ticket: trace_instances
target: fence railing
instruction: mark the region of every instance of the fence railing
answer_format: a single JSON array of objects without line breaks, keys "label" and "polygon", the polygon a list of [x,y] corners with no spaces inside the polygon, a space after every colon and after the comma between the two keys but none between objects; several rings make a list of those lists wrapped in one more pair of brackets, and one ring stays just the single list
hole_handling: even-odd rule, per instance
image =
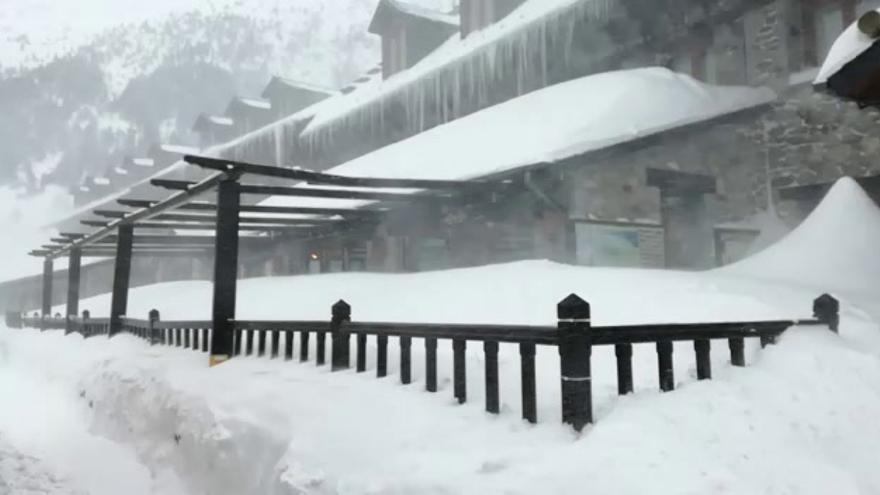
[{"label": "fence railing", "polygon": [[[813,302],[813,319],[708,323],[630,325],[592,327],[590,305],[574,294],[557,304],[557,326],[539,326],[352,322],[352,307],[343,300],[332,306],[330,321],[234,321],[234,356],[254,356],[306,362],[310,359],[310,339],[315,338],[315,361],[318,366],[326,365],[328,333],[331,338],[331,370],[351,369],[351,339],[355,339],[355,368],[358,373],[367,372],[368,339],[375,339],[377,378],[388,375],[389,336],[398,338],[399,376],[403,385],[412,383],[412,339],[422,340],[425,352],[425,390],[438,392],[437,352],[440,340],[451,343],[453,354],[453,394],[460,404],[467,402],[467,381],[466,350],[469,343],[481,343],[484,355],[485,410],[496,415],[500,410],[499,363],[498,358],[500,343],[519,345],[522,417],[532,423],[537,422],[537,385],[535,359],[537,346],[556,346],[559,352],[563,421],[578,430],[593,421],[591,352],[594,346],[615,346],[618,393],[624,396],[634,391],[632,359],[634,344],[654,344],[658,357],[658,379],[660,391],[669,392],[675,388],[673,342],[693,341],[698,380],[712,378],[711,350],[713,343],[724,342],[729,350],[731,364],[738,367],[745,366],[745,339],[758,339],[763,347],[774,343],[779,336],[792,327],[822,325],[837,333],[839,322],[839,302],[827,293]],[[162,321],[158,311],[152,310],[147,321],[123,317],[123,331],[139,337],[154,345],[164,345],[209,352],[213,336],[212,321]],[[7,314],[7,327],[18,328],[64,329],[87,336],[106,335],[109,330],[109,319],[91,319],[86,311],[82,318],[44,318]]]}]

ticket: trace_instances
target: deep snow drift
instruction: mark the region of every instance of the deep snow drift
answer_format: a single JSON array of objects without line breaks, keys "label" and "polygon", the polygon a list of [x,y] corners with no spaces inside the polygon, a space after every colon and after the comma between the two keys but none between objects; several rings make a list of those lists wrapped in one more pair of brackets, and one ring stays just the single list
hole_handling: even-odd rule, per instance
[{"label": "deep snow drift", "polygon": [[[575,493],[588,487],[597,493],[732,493],[858,494],[880,492],[880,461],[875,452],[880,436],[880,328],[854,301],[877,299],[874,255],[861,247],[880,229],[876,210],[851,181],[843,180],[805,223],[782,242],[744,263],[720,271],[697,273],[564,267],[546,262],[527,262],[463,270],[406,275],[350,274],[246,281],[242,286],[239,309],[242,317],[328,318],[331,303],[342,296],[352,303],[355,319],[552,323],[555,303],[572,290],[592,302],[596,324],[650,321],[683,321],[809,317],[811,300],[823,289],[846,292],[840,336],[820,327],[791,329],[777,345],[761,350],[750,341],[746,369],[729,367],[726,345],[713,345],[713,381],[696,382],[692,344],[675,346],[676,392],[658,393],[654,346],[636,346],[634,360],[636,394],[617,397],[613,348],[594,349],[593,382],[597,423],[578,437],[559,423],[559,360],[553,348],[538,349],[538,426],[520,421],[519,360],[516,346],[502,345],[500,360],[502,411],[498,418],[483,413],[482,353],[479,345],[468,346],[468,404],[455,405],[451,391],[451,353],[447,342],[440,343],[439,394],[423,393],[421,342],[413,346],[413,386],[399,386],[396,342],[392,338],[388,379],[374,379],[372,347],[368,374],[330,373],[327,367],[243,357],[209,370],[204,355],[179,349],[151,348],[130,337],[84,340],[55,333],[0,330],[0,376],[46,376],[85,426],[125,447],[160,480],[178,480],[188,493],[372,493]],[[155,305],[165,318],[208,317],[209,299],[206,284],[186,282],[133,290],[131,315],[140,316]],[[816,256],[844,258],[830,270],[816,270]],[[106,311],[104,297],[84,303],[98,315]],[[47,454],[28,453],[56,468]],[[38,431],[42,418],[22,419]],[[0,438],[14,426],[0,421]],[[807,270],[814,270],[804,283],[797,282]]]},{"label": "deep snow drift", "polygon": [[877,255],[877,248],[880,244],[880,210],[853,178],[842,178],[835,184],[817,208],[794,230],[785,238],[757,254],[721,270],[724,274],[736,274],[785,282],[824,291],[834,291],[850,299],[855,298],[864,304],[880,295],[880,259]]}]

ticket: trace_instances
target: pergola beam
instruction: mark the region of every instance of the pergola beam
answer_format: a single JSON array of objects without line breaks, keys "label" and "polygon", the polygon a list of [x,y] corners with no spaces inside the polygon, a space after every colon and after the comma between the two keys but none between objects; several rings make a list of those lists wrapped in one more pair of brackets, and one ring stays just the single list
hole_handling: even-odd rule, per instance
[{"label": "pergola beam", "polygon": [[55,258],[68,253],[70,249],[77,247],[83,247],[107,237],[111,236],[116,229],[126,224],[149,220],[163,212],[187,203],[213,189],[225,178],[226,174],[219,173],[210,176],[184,191],[174,195],[167,199],[162,201],[151,207],[137,211],[124,220],[117,220],[101,228],[97,231],[68,245],[61,249],[50,254],[48,258]]},{"label": "pergola beam", "polygon": [[[330,189],[258,185],[248,184],[241,184],[241,194],[248,194],[269,196],[309,197],[316,198],[354,200],[389,201],[416,201],[429,199],[438,200],[448,200],[450,195],[417,195],[409,193],[339,189]],[[188,181],[160,179],[154,179],[150,181],[154,186],[173,190],[186,191],[193,187],[195,183]]]},{"label": "pergola beam", "polygon": [[429,180],[421,179],[367,178],[342,176],[298,169],[263,165],[230,160],[199,156],[187,155],[182,159],[188,163],[204,168],[224,172],[231,172],[302,181],[312,184],[328,185],[344,187],[393,188],[426,189],[444,189],[451,190],[489,186],[494,184],[482,181]]},{"label": "pergola beam", "polygon": [[251,185],[241,185],[241,194],[250,194],[274,196],[304,197],[315,198],[350,200],[387,201],[399,201],[407,202],[429,200],[448,200],[451,196],[417,195],[409,193],[336,189],[329,189],[294,187]]},{"label": "pergola beam", "polygon": [[[240,216],[240,224],[255,224],[285,226],[311,226],[318,224],[337,223],[338,220],[327,218],[297,218],[262,216]],[[215,215],[199,215],[170,213],[166,213],[155,216],[153,220],[161,221],[207,223],[212,225],[216,224],[217,218]],[[112,218],[124,218],[132,213],[115,210],[94,210],[96,215]]]},{"label": "pergola beam", "polygon": [[[354,216],[367,216],[380,215],[387,212],[384,210],[377,210],[346,208],[293,207],[254,205],[242,205],[240,211],[244,213],[287,214],[309,215]],[[218,207],[214,204],[208,203],[195,202],[180,206],[177,210],[202,211],[216,211]],[[156,202],[147,200],[131,199],[123,199],[116,200],[120,205],[138,208],[147,208],[153,206]]]}]

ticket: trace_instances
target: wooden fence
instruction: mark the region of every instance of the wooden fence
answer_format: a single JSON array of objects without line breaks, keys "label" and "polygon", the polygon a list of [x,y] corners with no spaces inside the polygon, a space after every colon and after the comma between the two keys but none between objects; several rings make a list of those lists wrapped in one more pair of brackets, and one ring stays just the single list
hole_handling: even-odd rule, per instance
[{"label": "wooden fence", "polygon": [[[453,350],[453,394],[461,404],[467,401],[467,389],[465,352],[469,343],[482,344],[485,366],[485,410],[496,415],[500,410],[498,353],[500,343],[518,344],[520,357],[522,416],[528,422],[537,423],[537,394],[535,360],[537,345],[557,346],[560,356],[560,379],[562,391],[562,420],[579,431],[593,421],[591,351],[594,346],[615,346],[618,394],[625,395],[633,392],[633,344],[654,344],[658,355],[658,380],[661,391],[672,391],[675,385],[673,366],[673,342],[693,341],[698,379],[703,380],[712,378],[711,348],[714,342],[726,344],[730,352],[730,363],[734,366],[745,366],[745,339],[759,339],[762,347],[774,343],[781,334],[792,327],[822,325],[837,333],[839,321],[839,302],[827,293],[813,301],[813,319],[710,323],[660,324],[592,327],[590,305],[574,294],[557,305],[558,324],[554,326],[536,326],[352,322],[350,305],[341,301],[332,306],[330,321],[234,321],[234,356],[257,356],[305,362],[309,360],[310,339],[314,337],[316,354],[314,359],[318,366],[326,365],[327,339],[330,335],[332,371],[351,368],[351,338],[355,339],[355,368],[357,372],[367,372],[368,339],[374,339],[376,346],[376,377],[387,376],[389,336],[398,338],[400,380],[404,385],[412,382],[412,339],[421,339],[425,350],[425,390],[437,392],[437,351],[440,340],[450,342]],[[208,353],[213,332],[211,321],[162,321],[158,311],[152,310],[147,320],[123,318],[123,330],[156,345],[167,345]],[[7,313],[7,327],[16,328],[62,329],[89,337],[109,334],[110,318],[94,319],[86,311],[81,318],[40,318]],[[299,356],[293,352],[298,344]]]}]

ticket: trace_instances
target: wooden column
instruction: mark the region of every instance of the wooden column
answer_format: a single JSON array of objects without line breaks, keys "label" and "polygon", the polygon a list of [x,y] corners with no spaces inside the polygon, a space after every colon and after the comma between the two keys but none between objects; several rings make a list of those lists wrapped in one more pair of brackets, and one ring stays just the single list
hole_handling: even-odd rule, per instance
[{"label": "wooden column", "polygon": [[215,248],[212,321],[213,325],[213,338],[211,344],[210,366],[214,366],[223,363],[233,355],[234,334],[233,321],[235,317],[237,286],[239,245],[240,187],[236,177],[228,177],[219,183]]},{"label": "wooden column", "polygon": [[114,274],[109,334],[110,338],[122,331],[122,317],[126,315],[132,256],[133,240],[133,224],[123,224],[118,229],[117,247]]},{"label": "wooden column", "polygon": [[[53,285],[54,265],[52,258],[45,258],[43,266],[42,291],[42,303],[41,314],[44,319],[51,317]],[[41,330],[45,330],[45,322],[41,326]]]},{"label": "wooden column", "polygon": [[74,326],[71,318],[79,315],[79,305],[80,289],[82,253],[80,248],[72,248],[69,254],[68,281],[67,294],[67,320],[65,333],[68,334],[74,332]]}]

